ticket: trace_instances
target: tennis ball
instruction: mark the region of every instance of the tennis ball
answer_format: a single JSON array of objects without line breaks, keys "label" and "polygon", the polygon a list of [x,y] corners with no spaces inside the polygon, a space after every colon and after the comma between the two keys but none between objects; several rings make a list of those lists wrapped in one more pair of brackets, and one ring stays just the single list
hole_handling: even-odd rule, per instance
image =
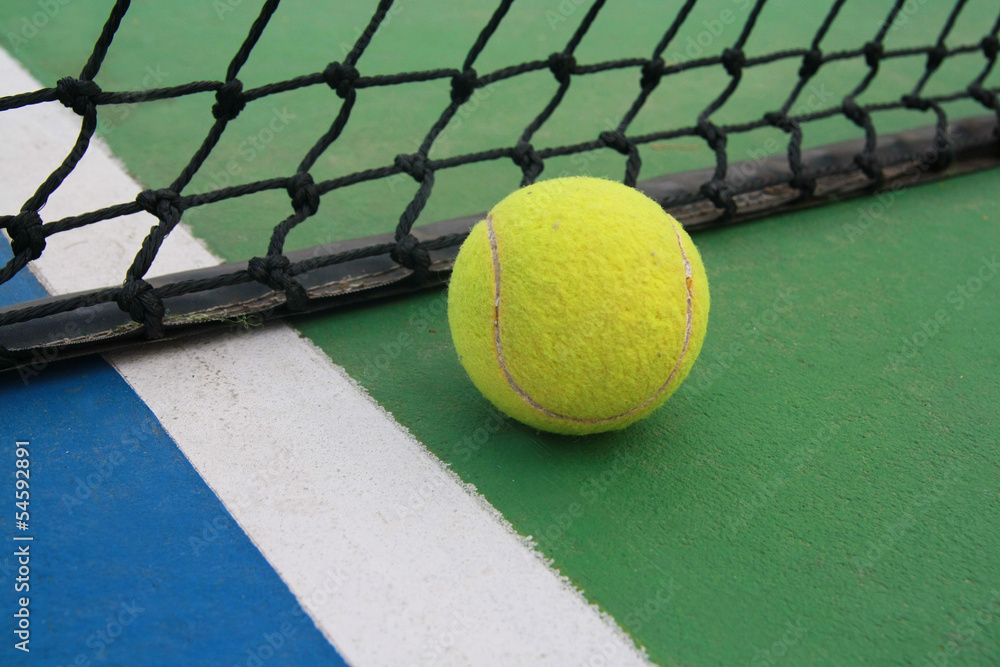
[{"label": "tennis ball", "polygon": [[672,394],[688,374],[700,350],[706,331],[709,308],[708,283],[699,253],[681,225],[654,201],[632,188],[606,179],[571,177],[539,182],[519,189],[498,203],[484,220],[475,225],[458,253],[449,287],[448,314],[452,337],[462,364],[478,390],[502,412],[536,429],[566,434],[584,434],[622,428],[650,414]]}]

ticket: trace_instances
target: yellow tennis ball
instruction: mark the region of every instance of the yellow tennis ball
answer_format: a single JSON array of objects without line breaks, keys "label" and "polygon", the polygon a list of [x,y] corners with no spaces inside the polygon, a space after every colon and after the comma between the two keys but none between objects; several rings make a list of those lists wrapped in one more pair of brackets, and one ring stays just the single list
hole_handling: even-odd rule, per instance
[{"label": "yellow tennis ball", "polygon": [[701,348],[706,331],[709,308],[708,283],[700,255],[682,226],[655,202],[633,188],[611,181],[584,176],[542,181],[520,189],[503,199],[471,232],[457,256],[449,288],[448,313],[452,336],[462,365],[480,392],[506,414],[536,429],[567,434],[583,434],[622,428],[644,417],[661,405],[687,376]]}]

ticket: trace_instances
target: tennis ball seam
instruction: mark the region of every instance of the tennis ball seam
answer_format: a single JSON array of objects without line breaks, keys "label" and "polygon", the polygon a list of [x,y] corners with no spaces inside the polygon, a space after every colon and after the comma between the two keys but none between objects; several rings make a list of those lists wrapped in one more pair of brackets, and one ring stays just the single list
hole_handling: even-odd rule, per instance
[{"label": "tennis ball seam", "polygon": [[485,219],[490,249],[494,282],[493,333],[498,365],[508,385],[528,406],[550,418],[584,424],[599,424],[613,422],[632,415],[642,410],[657,399],[671,384],[679,371],[687,354],[693,327],[693,273],[691,264],[683,244],[683,239],[676,225],[671,224],[677,240],[684,266],[686,298],[686,319],[684,339],[679,357],[667,379],[654,394],[639,405],[625,412],[609,417],[586,419],[558,413],[548,409],[527,393],[513,377],[506,363],[501,336],[500,315],[502,283],[499,244],[491,214]]}]

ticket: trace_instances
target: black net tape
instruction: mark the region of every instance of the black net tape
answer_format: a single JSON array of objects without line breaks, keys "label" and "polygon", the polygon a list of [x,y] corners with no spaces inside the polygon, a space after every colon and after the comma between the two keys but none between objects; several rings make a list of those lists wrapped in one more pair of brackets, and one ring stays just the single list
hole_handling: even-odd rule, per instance
[{"label": "black net tape", "polygon": [[[874,188],[884,181],[873,114],[900,108],[933,113],[935,131],[932,170],[946,169],[955,152],[943,104],[969,98],[997,117],[991,141],[1000,136],[1000,105],[997,88],[984,85],[1000,53],[1000,15],[978,42],[950,47],[948,37],[967,0],[957,0],[931,44],[891,51],[884,46],[885,36],[906,2],[897,0],[871,40],[852,50],[824,53],[821,43],[847,0],[835,0],[808,47],[748,57],[743,50],[768,0],[756,0],[737,40],[716,56],[669,63],[663,57],[698,0],[686,0],[648,57],[580,64],[574,53],[604,7],[604,0],[593,1],[565,48],[548,57],[481,74],[473,66],[514,2],[502,0],[472,45],[461,67],[367,77],[358,62],[391,9],[393,0],[381,0],[369,23],[342,61],[329,63],[320,71],[246,90],[238,75],[281,0],[267,0],[221,81],[199,81],[179,86],[131,92],[104,91],[93,81],[131,2],[117,0],[80,76],[60,79],[54,87],[0,99],[0,111],[58,101],[82,117],[79,137],[67,157],[15,214],[0,216],[0,224],[9,234],[14,257],[0,271],[0,285],[44,253],[47,239],[54,234],[146,210],[159,220],[145,238],[121,286],[5,310],[0,315],[0,327],[113,302],[152,339],[164,335],[164,300],[254,282],[283,295],[287,312],[307,310],[311,298],[301,279],[310,270],[384,255],[419,279],[429,274],[432,250],[460,245],[465,234],[454,233],[420,241],[412,231],[432,192],[437,171],[485,161],[508,160],[523,172],[522,184],[532,183],[543,171],[547,159],[607,148],[624,157],[624,183],[636,186],[642,165],[638,146],[683,137],[699,137],[715,154],[715,168],[697,190],[698,196],[715,207],[720,225],[738,214],[738,192],[728,178],[727,137],[770,126],[787,134],[787,185],[807,199],[816,189],[817,173],[803,157],[803,125],[836,116],[846,117],[864,132],[864,143],[852,159]],[[150,102],[214,92],[213,125],[198,150],[171,184],[139,193],[135,201],[46,222],[40,212],[50,196],[76,167],[95,133],[100,106]],[[334,121],[305,155],[294,174],[195,194],[183,194],[233,119],[256,100],[304,87],[328,85],[342,101]],[[293,212],[275,226],[264,254],[249,259],[244,268],[206,277],[152,284],[145,277],[164,240],[190,208],[278,188],[287,191]],[[450,94],[444,109],[415,152],[398,155],[392,163],[317,183],[309,173],[315,163],[338,139],[350,119],[359,92],[369,87],[443,79],[451,81]],[[391,241],[295,260],[283,251],[288,233],[317,213],[324,195],[336,189],[403,173],[420,185],[400,217]],[[475,92],[506,79],[548,69],[559,85],[554,95],[510,146],[438,160],[428,157],[435,140]],[[637,94],[618,125],[581,144],[535,149],[531,138],[556,110],[576,77],[614,70],[636,77]],[[653,91],[679,72],[715,67],[727,71],[729,83],[692,123],[639,135],[629,133],[629,127]],[[712,117],[737,90],[746,69],[783,60],[801,62],[790,93],[781,105],[756,120],[721,126]],[[869,70],[848,96],[829,108],[798,115],[789,113],[808,83],[827,63],[862,59]],[[925,56],[925,68],[910,92],[893,102],[862,104],[857,100],[875,78],[883,61],[910,56]],[[925,85],[942,63],[957,55],[979,53],[983,59],[978,75],[954,93],[934,96],[924,95]],[[0,345],[0,361],[11,358],[7,349]]]}]

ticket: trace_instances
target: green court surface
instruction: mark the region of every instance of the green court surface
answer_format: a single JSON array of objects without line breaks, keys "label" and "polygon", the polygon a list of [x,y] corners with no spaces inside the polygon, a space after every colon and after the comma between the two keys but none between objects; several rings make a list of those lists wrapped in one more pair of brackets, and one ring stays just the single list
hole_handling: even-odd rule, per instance
[{"label": "green court surface", "polygon": [[[534,432],[495,413],[464,375],[449,337],[444,289],[293,322],[412,433],[491,503],[599,607],[609,613],[660,664],[996,664],[1000,657],[1000,225],[997,172],[982,173],[695,235],[711,283],[712,309],[704,348],[689,379],[654,416],[621,432],[575,439]],[[259,2],[140,3],[131,11],[96,81],[107,91],[220,79],[259,8]],[[334,118],[340,100],[322,85],[269,98],[235,120],[190,191],[293,173],[301,157]],[[312,171],[316,181],[391,162],[396,154],[412,152],[448,102],[448,80],[361,90],[349,129]],[[212,94],[108,110],[101,134],[145,187],[163,187],[176,177],[211,126]],[[374,2],[301,2],[283,4],[240,77],[248,87],[321,70],[367,24]],[[451,3],[443,8],[403,1],[358,64],[364,75],[458,66],[495,3]],[[500,84],[469,102],[461,123],[434,147],[435,158],[511,144],[557,89],[550,73],[542,72]],[[291,248],[390,231],[417,188],[407,176],[341,189],[324,197],[318,214],[290,235]],[[475,66],[480,73],[550,54],[568,42],[587,5],[556,1],[517,4]],[[535,148],[591,139],[618,119],[638,91],[635,72],[577,77],[560,109],[535,137]],[[217,204],[184,219],[215,253],[233,261],[264,253],[270,229],[290,212],[286,193],[277,191]],[[9,49],[42,81],[51,82],[85,62],[111,1],[63,4],[49,27]],[[681,2],[610,2],[576,54],[579,62],[649,54]],[[484,210],[518,185],[521,173],[509,160],[441,171],[421,224]],[[636,133],[658,126],[664,114],[689,124],[729,80],[722,68],[683,75],[656,93],[633,127]],[[746,50],[759,53],[807,45],[831,2],[799,3],[769,2]],[[798,64],[786,61],[748,73],[739,94],[714,117],[718,123],[756,118],[788,94]],[[714,53],[736,39],[751,2],[702,2],[677,39],[680,51],[707,30]],[[643,178],[712,165],[712,154],[700,139],[686,139],[643,147]],[[892,2],[849,2],[823,47],[830,52],[873,36]],[[820,108],[837,105],[865,73],[864,63],[846,62],[823,71],[800,103]],[[892,46],[933,41],[951,3],[924,2],[886,40]],[[621,179],[625,160],[612,150],[548,161],[541,179],[578,172]],[[915,82],[924,58],[888,62],[863,101],[896,99]],[[971,1],[948,43],[974,41],[1000,12],[1000,3]],[[762,129],[730,141],[732,159],[785,150],[785,134]],[[807,146],[860,137],[858,128],[840,117],[807,128]],[[960,89],[981,66],[951,62],[932,79],[929,93]],[[38,5],[18,0],[0,6],[1,32],[14,33]],[[930,124],[933,116],[908,110],[879,117],[880,132]],[[973,103],[947,105],[953,117],[982,113]],[[301,43],[329,45],[325,53],[298,48]]]}]

